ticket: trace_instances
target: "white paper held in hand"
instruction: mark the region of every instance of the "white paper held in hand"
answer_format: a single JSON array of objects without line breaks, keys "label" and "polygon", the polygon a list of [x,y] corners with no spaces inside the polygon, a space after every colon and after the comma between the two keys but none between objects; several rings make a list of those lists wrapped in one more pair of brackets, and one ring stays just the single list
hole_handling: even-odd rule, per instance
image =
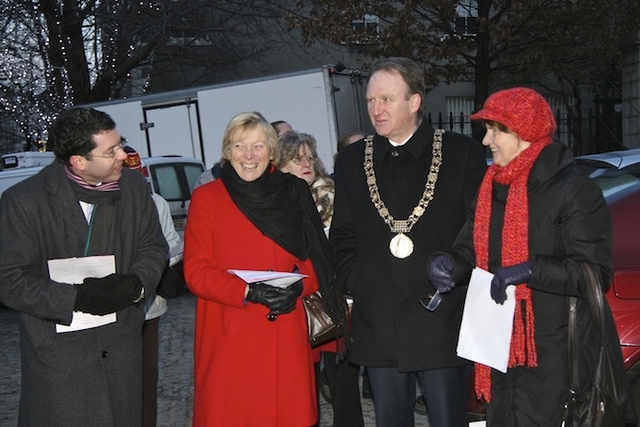
[{"label": "white paper held in hand", "polygon": [[[104,256],[95,256],[48,260],[49,273],[51,280],[61,283],[76,284],[83,283],[84,278],[91,277],[101,278],[116,272],[115,255],[106,255]],[[116,313],[111,313],[104,315],[94,315],[74,310],[71,325],[66,325],[56,324],[56,333],[72,332],[97,327],[116,322],[117,320]]]},{"label": "white paper held in hand", "polygon": [[245,270],[231,269],[227,271],[239,277],[247,283],[254,283],[261,282],[275,287],[286,288],[301,279],[308,277],[307,275],[298,273],[290,272],[264,271],[252,270]]},{"label": "white paper held in hand", "polygon": [[503,305],[497,303],[490,297],[490,288],[493,274],[479,268],[475,268],[472,273],[467,292],[463,313],[457,348],[457,356],[489,366],[504,373],[507,369],[515,308],[515,286],[507,286],[507,298]]}]

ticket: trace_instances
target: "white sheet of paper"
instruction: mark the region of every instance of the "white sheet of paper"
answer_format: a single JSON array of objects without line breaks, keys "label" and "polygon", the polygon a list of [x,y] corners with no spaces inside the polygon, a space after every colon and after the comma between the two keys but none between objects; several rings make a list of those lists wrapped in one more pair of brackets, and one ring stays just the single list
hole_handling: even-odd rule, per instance
[{"label": "white sheet of paper", "polygon": [[466,296],[457,348],[457,356],[489,366],[504,373],[507,369],[515,308],[515,286],[507,286],[507,300],[501,305],[496,303],[490,296],[490,284],[494,274],[476,267],[472,273]]},{"label": "white sheet of paper", "polygon": [[[78,284],[83,282],[84,278],[91,277],[101,278],[113,273],[115,273],[115,255],[107,255],[105,256],[99,256],[59,259],[48,260],[48,265],[50,278],[56,282],[74,284]],[[116,322],[116,313],[111,313],[104,315],[94,315],[78,311],[74,311],[72,321],[69,326],[66,325],[56,324],[56,333],[62,333],[76,331],[97,327]]]},{"label": "white sheet of paper", "polygon": [[228,272],[236,275],[246,282],[251,283],[263,282],[264,283],[276,287],[285,288],[303,278],[307,277],[309,276],[303,274],[290,272],[262,271],[229,269]]}]

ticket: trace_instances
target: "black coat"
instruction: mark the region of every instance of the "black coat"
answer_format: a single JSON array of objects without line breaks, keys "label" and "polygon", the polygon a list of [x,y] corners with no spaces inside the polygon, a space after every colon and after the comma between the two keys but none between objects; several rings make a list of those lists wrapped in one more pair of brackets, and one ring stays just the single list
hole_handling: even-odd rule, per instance
[{"label": "black coat", "polygon": [[[83,256],[89,228],[81,207],[61,164],[55,161],[37,174],[4,192],[0,201],[0,301],[20,313],[22,384],[18,425],[33,426],[140,426],[142,415],[142,328],[144,321],[144,306],[132,306],[116,312],[117,321],[101,327],[66,333],[56,333],[55,323],[69,325],[77,293],[73,286],[52,281],[49,277],[47,260]],[[153,295],[167,260],[168,248],[161,231],[156,210],[141,173],[124,168],[120,182],[120,198],[116,203],[111,229],[117,273],[135,273],[145,286],[145,295]]]},{"label": "black coat", "polygon": [[[529,254],[532,265],[532,276],[528,284],[531,289],[538,362],[538,368],[510,368],[505,375],[493,370],[492,377],[492,406],[500,406],[493,415],[492,426],[524,425],[534,419],[537,424],[546,426],[559,425],[564,403],[568,397],[569,381],[567,341],[568,307],[569,295],[578,297],[577,323],[582,335],[579,348],[584,379],[592,372],[599,343],[599,335],[594,327],[587,302],[583,265],[587,261],[597,267],[603,286],[608,285],[612,267],[612,227],[609,212],[601,191],[595,182],[585,176],[581,176],[572,165],[573,159],[568,149],[558,141],[542,150],[531,171],[528,183],[529,207]],[[494,271],[501,263],[501,237],[507,188],[494,185],[489,248],[489,270]],[[473,229],[474,209],[456,241],[454,251],[460,255],[471,265],[475,265],[475,252],[473,246]],[[468,267],[456,264],[455,274]]]},{"label": "black coat", "polygon": [[[408,234],[415,246],[413,254],[403,260],[392,257],[388,244],[394,235],[371,202],[363,168],[364,141],[359,141],[345,148],[338,157],[335,167],[336,194],[330,239],[341,290],[353,296],[351,361],[364,366],[395,367],[404,372],[463,365],[467,362],[456,356],[455,349],[466,287],[460,287],[445,295],[441,305],[435,312],[429,312],[419,302],[420,298],[435,292],[426,275],[427,260],[434,251],[450,248],[463,224],[486,167],[483,151],[479,141],[448,131],[443,138],[443,159],[435,189],[435,194],[424,214]],[[393,148],[386,138],[376,135],[374,139],[374,167],[381,197],[395,219],[407,219],[423,194],[432,156],[433,129],[424,121],[409,141],[401,147]]]}]

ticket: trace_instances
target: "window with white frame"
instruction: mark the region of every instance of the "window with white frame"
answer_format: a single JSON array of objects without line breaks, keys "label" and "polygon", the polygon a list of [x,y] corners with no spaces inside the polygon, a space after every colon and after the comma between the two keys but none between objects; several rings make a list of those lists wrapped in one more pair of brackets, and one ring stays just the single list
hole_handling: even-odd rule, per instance
[{"label": "window with white frame", "polygon": [[370,35],[372,31],[376,34],[378,33],[378,28],[379,20],[378,16],[369,14],[365,14],[362,18],[352,21],[352,28],[356,39],[355,44],[366,44],[369,40]]}]

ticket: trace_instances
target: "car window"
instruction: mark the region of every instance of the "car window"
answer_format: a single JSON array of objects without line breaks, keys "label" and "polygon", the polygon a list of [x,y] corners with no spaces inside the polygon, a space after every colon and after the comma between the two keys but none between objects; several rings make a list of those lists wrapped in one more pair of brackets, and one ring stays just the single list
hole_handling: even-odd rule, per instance
[{"label": "car window", "polygon": [[196,183],[200,175],[204,171],[200,165],[185,165],[184,169],[186,177],[188,182],[190,195],[192,194]]},{"label": "car window", "polygon": [[183,199],[179,180],[177,171],[174,165],[168,164],[170,165],[159,165],[153,166],[154,173],[153,178],[155,182],[155,189],[158,194],[167,200],[181,200]]}]

